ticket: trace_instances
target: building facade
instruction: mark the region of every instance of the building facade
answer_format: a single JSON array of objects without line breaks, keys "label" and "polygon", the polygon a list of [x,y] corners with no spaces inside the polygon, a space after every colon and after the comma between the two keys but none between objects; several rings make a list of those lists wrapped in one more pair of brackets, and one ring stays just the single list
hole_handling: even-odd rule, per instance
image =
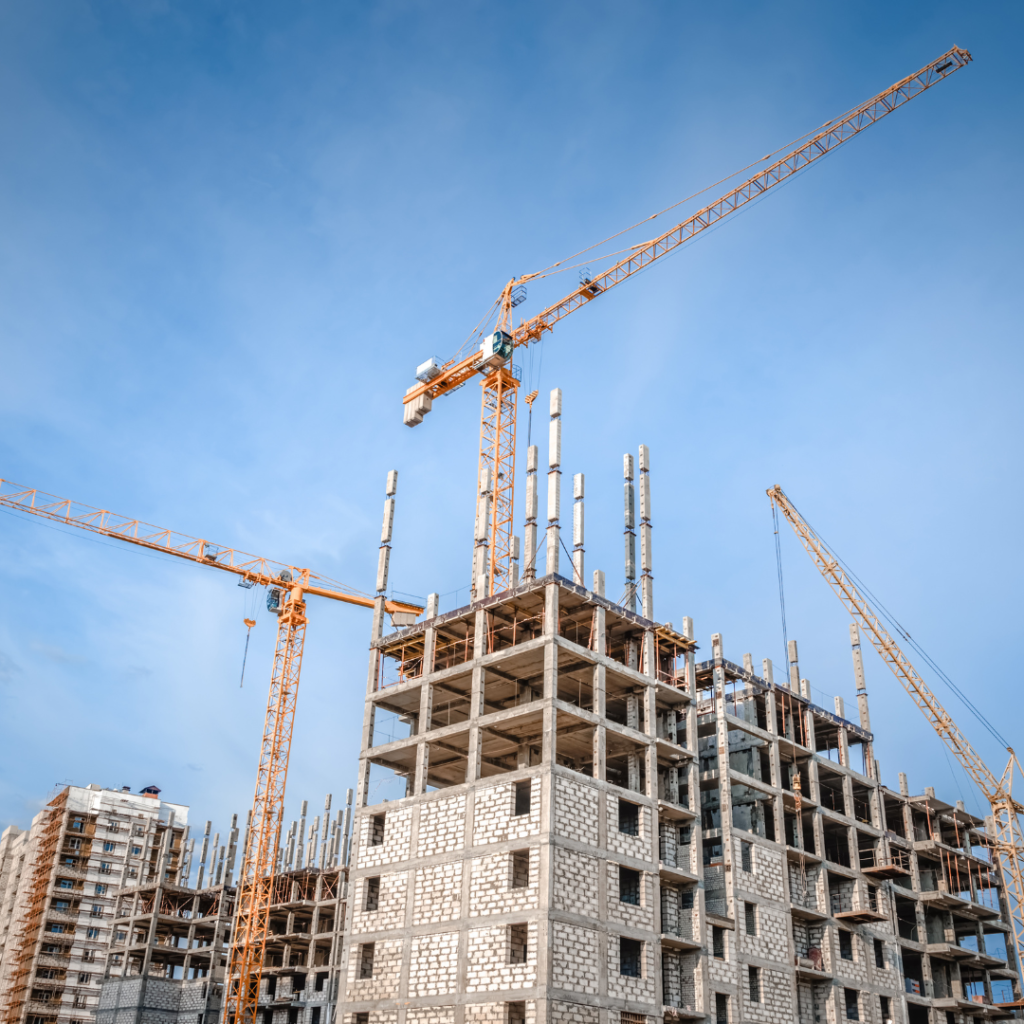
[{"label": "building facade", "polygon": [[81,1024],[92,1019],[98,1004],[106,953],[115,929],[114,910],[117,895],[127,886],[161,877],[174,878],[180,869],[187,822],[187,807],[162,801],[155,786],[136,794],[93,786],[65,788],[36,816],[28,832],[8,828],[0,840],[0,879],[5,884],[0,896],[0,938],[0,1010],[4,1024]]}]

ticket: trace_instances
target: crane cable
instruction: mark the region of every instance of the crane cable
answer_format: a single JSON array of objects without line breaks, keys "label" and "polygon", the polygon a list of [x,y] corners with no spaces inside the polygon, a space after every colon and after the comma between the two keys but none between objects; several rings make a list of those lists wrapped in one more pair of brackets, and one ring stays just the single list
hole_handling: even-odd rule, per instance
[{"label": "crane cable", "polygon": [[[921,658],[961,701],[980,723],[1003,748],[1012,750],[1011,745],[985,715],[936,663],[887,608],[850,568],[835,550],[796,507],[790,498],[790,504],[810,530],[828,551],[859,591],[869,599],[873,609],[877,609],[888,624]],[[778,531],[776,531],[776,547],[779,567],[780,589],[781,587],[781,557],[779,553]],[[777,513],[773,502],[773,517],[777,520]],[[783,604],[783,622],[785,613]]]}]

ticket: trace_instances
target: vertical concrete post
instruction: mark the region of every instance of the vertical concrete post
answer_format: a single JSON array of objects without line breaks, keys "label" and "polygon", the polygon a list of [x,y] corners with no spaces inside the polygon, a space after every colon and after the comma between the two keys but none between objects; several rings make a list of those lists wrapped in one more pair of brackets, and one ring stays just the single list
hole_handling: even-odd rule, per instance
[{"label": "vertical concrete post", "polygon": [[489,547],[492,492],[493,485],[491,469],[488,465],[480,468],[478,483],[478,495],[476,507],[476,518],[474,532],[474,552],[471,599],[477,600],[490,595],[489,579],[490,553]]},{"label": "vertical concrete post", "polygon": [[419,698],[419,709],[416,721],[416,734],[421,738],[417,745],[416,765],[413,786],[415,794],[423,794],[426,790],[429,767],[429,746],[423,738],[432,727],[432,714],[433,686],[429,678],[434,671],[436,644],[436,626],[431,624],[437,616],[439,605],[439,594],[433,593],[428,596],[425,614],[424,646],[423,667],[421,675],[421,688]]},{"label": "vertical concrete post", "polygon": [[559,528],[560,506],[561,422],[562,400],[561,390],[557,388],[552,390],[550,397],[549,449],[548,454],[549,469],[548,476],[547,506],[546,575],[558,574],[559,567],[560,532]]},{"label": "vertical concrete post", "polygon": [[798,651],[797,640],[789,640],[788,645],[789,673],[789,688],[795,692],[800,692],[800,681]]},{"label": "vertical concrete post", "polygon": [[631,611],[636,612],[636,550],[635,521],[634,465],[632,455],[626,454],[624,458],[624,521],[626,595],[623,606]]},{"label": "vertical concrete post", "polygon": [[764,658],[762,661],[762,677],[770,686],[774,685],[773,668],[772,660],[769,658]]},{"label": "vertical concrete post", "polygon": [[[394,513],[398,474],[396,470],[388,471],[386,482],[386,497],[377,572],[376,593],[371,630],[371,640],[367,678],[367,695],[375,694],[379,683],[380,661],[378,650],[374,645],[383,635]],[[370,760],[361,756],[357,778],[357,804],[364,807],[369,790]],[[366,751],[372,744],[375,715],[375,704],[368,699],[364,706],[364,717],[361,750]]]},{"label": "vertical concrete post", "polygon": [[[604,664],[596,664],[593,669],[593,712],[600,720],[594,731],[593,742],[593,775],[595,779],[606,780],[606,729],[604,722],[606,711],[606,670]],[[606,655],[606,609],[598,603],[594,609],[592,622],[591,649],[601,656]],[[605,573],[596,569],[593,574],[593,593],[602,599],[605,595]]]},{"label": "vertical concrete post", "polygon": [[[871,728],[868,698],[859,631],[856,623],[851,623],[849,627],[860,724],[865,731],[871,732]],[[865,774],[878,782],[878,773],[875,762],[872,742],[868,741],[863,746]]]},{"label": "vertical concrete post", "polygon": [[529,446],[527,453],[526,502],[524,534],[525,547],[523,577],[526,582],[536,577],[538,496],[537,472],[538,462],[538,446]]},{"label": "vertical concrete post", "polygon": [[239,831],[237,827],[237,814],[233,814],[229,836],[229,841],[224,884],[231,886],[236,859],[237,845]]},{"label": "vertical concrete post", "polygon": [[353,791],[350,787],[346,794],[346,804],[344,821],[343,825],[342,848],[342,863],[347,866],[349,864],[351,843],[353,802]]},{"label": "vertical concrete post", "polygon": [[303,800],[301,805],[300,820],[297,837],[295,868],[302,869],[304,865],[305,861],[306,821],[308,805],[308,801]]},{"label": "vertical concrete post", "polygon": [[514,589],[519,586],[520,576],[520,537],[514,534],[511,539],[511,554],[510,581],[509,589]]},{"label": "vertical concrete post", "polygon": [[711,638],[713,665],[713,687],[716,721],[716,740],[719,784],[720,824],[722,839],[723,859],[726,870],[727,877],[731,878],[732,838],[732,807],[729,768],[729,740],[725,696],[726,677],[724,667],[724,646],[722,634],[714,633]]},{"label": "vertical concrete post", "polygon": [[574,474],[573,481],[573,495],[574,499],[573,516],[573,556],[574,582],[581,586],[585,586],[584,573],[584,474]]},{"label": "vertical concrete post", "polygon": [[642,444],[639,448],[640,494],[639,510],[640,518],[641,585],[642,613],[645,618],[654,620],[651,536],[651,514],[650,459],[648,446]]},{"label": "vertical concrete post", "polygon": [[201,849],[199,868],[196,886],[198,890],[202,890],[210,839],[212,821],[206,820]]}]

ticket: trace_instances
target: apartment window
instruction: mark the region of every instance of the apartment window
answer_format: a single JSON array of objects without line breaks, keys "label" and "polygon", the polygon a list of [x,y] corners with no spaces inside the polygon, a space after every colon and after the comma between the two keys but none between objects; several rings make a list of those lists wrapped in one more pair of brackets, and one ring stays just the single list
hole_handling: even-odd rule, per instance
[{"label": "apartment window", "polygon": [[273,1009],[265,1009],[263,1012],[263,1024],[273,1024]]},{"label": "apartment window", "polygon": [[90,980],[90,974],[86,972],[80,972],[78,975],[78,984],[88,984]]},{"label": "apartment window", "polygon": [[103,852],[111,853],[114,852],[116,845],[114,842],[105,841],[103,844]]},{"label": "apartment window", "polygon": [[619,829],[620,833],[636,836],[639,836],[639,806],[635,804],[619,799]]},{"label": "apartment window", "polygon": [[726,956],[725,941],[725,932],[723,928],[712,925],[712,950],[714,958],[724,960]]},{"label": "apartment window", "polygon": [[304,991],[307,975],[305,974],[299,974],[292,977],[292,993],[298,993]]},{"label": "apartment window", "polygon": [[893,1024],[891,1004],[891,998],[884,995],[880,997],[880,1007],[882,1024]]},{"label": "apartment window", "polygon": [[874,956],[876,969],[885,969],[884,944],[880,939],[874,939]]},{"label": "apartment window", "polygon": [[353,1017],[354,1024],[369,1024],[369,1016],[368,1012],[354,1014]]},{"label": "apartment window", "polygon": [[842,959],[851,961],[854,959],[853,952],[852,934],[849,931],[839,930],[839,937],[840,955]]},{"label": "apartment window", "polygon": [[94,904],[92,907],[90,916],[95,917],[101,917],[103,913],[103,909],[102,905]]},{"label": "apartment window", "polygon": [[365,898],[364,910],[367,912],[376,912],[379,908],[380,888],[381,880],[380,876],[375,876],[366,879]]},{"label": "apartment window", "polygon": [[312,1009],[311,1018],[311,1024],[320,1024],[321,1012],[321,1007],[317,1006]]},{"label": "apartment window", "polygon": [[509,963],[518,964],[526,963],[527,957],[528,927],[526,923],[522,923],[509,926]]},{"label": "apartment window", "polygon": [[373,977],[374,955],[374,943],[362,943],[360,947],[359,968],[359,979],[369,979]]},{"label": "apartment window", "polygon": [[761,985],[760,968],[751,965],[748,969],[748,986],[749,998],[751,1002],[761,1003]]},{"label": "apartment window", "polygon": [[139,825],[135,825],[133,831],[136,836],[140,836],[144,835],[144,830],[143,826]]},{"label": "apartment window", "polygon": [[67,912],[70,907],[70,901],[61,899],[56,899],[53,903],[53,908],[59,912]]},{"label": "apartment window", "polygon": [[136,868],[130,867],[128,871],[128,877],[132,878],[136,878],[138,873]]},{"label": "apartment window", "polygon": [[506,1004],[506,1019],[505,1024],[525,1024],[526,1016],[525,1002],[520,1001],[518,1002],[510,1002]]},{"label": "apartment window", "polygon": [[58,880],[58,887],[62,889],[73,889],[75,883],[70,879],[62,878]]},{"label": "apartment window", "polygon": [[96,883],[95,888],[95,895],[105,895],[107,891],[107,885],[102,883]]},{"label": "apartment window", "polygon": [[124,942],[128,934],[124,931],[116,931],[114,937],[116,943]]},{"label": "apartment window", "polygon": [[111,874],[111,864],[108,862],[100,862],[99,872],[103,874]]},{"label": "apartment window", "polygon": [[65,929],[64,924],[50,924],[49,929],[50,933],[60,934],[64,933]]},{"label": "apartment window", "polygon": [[511,853],[511,888],[528,888],[530,881],[530,857],[529,850],[522,850]]},{"label": "apartment window", "polygon": [[71,823],[70,828],[76,831],[82,832],[84,826],[84,821],[80,818],[75,818]]},{"label": "apartment window", "polygon": [[289,1007],[288,1012],[288,1024],[298,1024],[299,1007]]},{"label": "apartment window", "polygon": [[694,889],[688,889],[682,891],[680,895],[680,908],[683,910],[692,910],[694,906]]},{"label": "apartment window", "polygon": [[870,909],[878,913],[879,908],[878,897],[878,888],[874,886],[867,886],[869,910]]},{"label": "apartment window", "polygon": [[107,824],[108,831],[115,833],[119,832],[120,828],[119,823],[112,821]]},{"label": "apartment window", "polygon": [[530,780],[523,780],[515,783],[514,798],[514,815],[519,816],[528,815],[531,810],[531,784]]},{"label": "apartment window", "polygon": [[747,935],[757,936],[757,908],[755,904],[748,902],[744,904],[745,916],[745,927]]},{"label": "apartment window", "polygon": [[844,990],[846,1019],[855,1021],[859,1021],[859,1017],[858,994],[857,990],[846,988]]},{"label": "apartment window", "polygon": [[[99,929],[95,927],[91,927],[87,929],[87,939],[99,939]],[[125,933],[119,933],[117,934],[123,936]]]},{"label": "apartment window", "polygon": [[86,949],[82,951],[82,957],[81,957],[84,962],[95,962],[95,955],[96,951],[92,949]]},{"label": "apartment window", "polygon": [[369,826],[369,846],[378,846],[383,845],[384,841],[385,825],[385,814],[378,814],[371,816]]},{"label": "apartment window", "polygon": [[53,953],[60,954],[62,951],[61,947],[55,944],[44,944],[42,950],[45,953]]},{"label": "apartment window", "polygon": [[319,992],[323,991],[328,978],[328,972],[321,972],[316,974],[315,985],[315,991]]},{"label": "apartment window", "polygon": [[752,848],[753,844],[745,841],[741,841],[741,864],[742,870],[748,873],[752,871]]},{"label": "apartment window", "polygon": [[276,996],[277,984],[277,976],[273,976],[268,979],[267,986],[267,994],[272,997]]},{"label": "apartment window", "polygon": [[640,906],[640,872],[620,866],[619,871],[619,902]]},{"label": "apartment window", "polygon": [[66,840],[66,845],[68,849],[75,850],[79,850],[81,847],[81,839],[74,837],[68,837]]},{"label": "apartment window", "polygon": [[133,856],[140,856],[142,853],[142,847],[136,845],[132,845],[131,851]]},{"label": "apartment window", "polygon": [[642,976],[641,967],[641,962],[643,943],[637,940],[620,937],[620,975],[638,978]]},{"label": "apartment window", "polygon": [[729,1024],[729,1019],[728,996],[720,993],[716,993],[715,998],[715,1016],[716,1024]]}]

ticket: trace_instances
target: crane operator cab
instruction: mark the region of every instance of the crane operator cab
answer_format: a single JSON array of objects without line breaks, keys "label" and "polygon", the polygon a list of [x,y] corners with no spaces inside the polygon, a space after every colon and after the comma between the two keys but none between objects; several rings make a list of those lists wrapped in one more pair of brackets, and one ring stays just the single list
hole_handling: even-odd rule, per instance
[{"label": "crane operator cab", "polygon": [[486,372],[492,369],[497,369],[509,360],[512,354],[513,347],[511,335],[503,330],[498,330],[484,339],[480,347],[480,360],[476,368],[481,372]]}]

